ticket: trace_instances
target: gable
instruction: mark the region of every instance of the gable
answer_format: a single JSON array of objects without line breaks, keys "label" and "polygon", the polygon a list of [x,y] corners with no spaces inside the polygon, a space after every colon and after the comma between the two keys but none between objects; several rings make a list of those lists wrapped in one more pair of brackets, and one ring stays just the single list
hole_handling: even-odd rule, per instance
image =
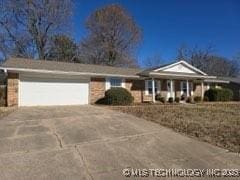
[{"label": "gable", "polygon": [[170,65],[163,66],[152,71],[157,72],[161,73],[160,72],[176,73],[191,74],[195,75],[193,74],[208,75],[185,61],[178,61],[178,62],[170,64]]},{"label": "gable", "polygon": [[181,73],[185,73],[196,74],[196,72],[182,64],[179,64],[165,69],[162,71],[167,72],[172,72]]}]

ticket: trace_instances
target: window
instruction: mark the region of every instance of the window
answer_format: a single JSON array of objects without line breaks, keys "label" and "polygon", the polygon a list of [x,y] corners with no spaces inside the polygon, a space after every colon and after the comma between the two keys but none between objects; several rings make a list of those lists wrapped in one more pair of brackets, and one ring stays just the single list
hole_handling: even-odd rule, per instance
[{"label": "window", "polygon": [[148,94],[152,94],[153,90],[152,92],[152,81],[150,81],[152,80],[148,81]]},{"label": "window", "polygon": [[181,89],[182,87],[181,91],[182,89],[182,94],[188,95],[187,94],[187,82],[185,81],[181,81]]},{"label": "window", "polygon": [[110,81],[110,87],[122,87],[122,79],[116,78],[111,78]]},{"label": "window", "polygon": [[189,92],[187,92],[187,81],[181,81],[181,95],[184,95],[182,94],[187,95],[188,95],[192,96],[193,94],[193,83],[192,82],[188,82],[189,86]]},{"label": "window", "polygon": [[[147,80],[146,85],[147,86],[147,90],[146,94],[151,95],[153,93],[152,88],[152,80]],[[155,89],[155,94],[158,94],[160,89],[160,82],[158,81],[154,81]]]}]

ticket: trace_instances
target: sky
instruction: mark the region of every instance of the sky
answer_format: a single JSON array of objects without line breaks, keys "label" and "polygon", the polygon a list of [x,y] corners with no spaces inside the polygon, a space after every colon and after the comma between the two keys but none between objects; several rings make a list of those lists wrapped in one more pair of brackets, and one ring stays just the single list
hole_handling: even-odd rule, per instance
[{"label": "sky", "polygon": [[74,6],[73,25],[72,23],[74,38],[78,41],[86,35],[86,30],[84,26],[86,19],[93,11],[106,5],[116,3],[121,5],[131,14],[138,25],[142,30],[143,34],[143,38],[138,48],[136,53],[139,63],[143,62],[144,59],[155,56],[159,56],[166,62],[170,62],[175,60],[178,47],[184,44],[190,47],[197,45],[201,48],[204,48],[210,44],[214,46],[215,53],[227,58],[233,58],[240,50],[240,0],[76,0]]}]

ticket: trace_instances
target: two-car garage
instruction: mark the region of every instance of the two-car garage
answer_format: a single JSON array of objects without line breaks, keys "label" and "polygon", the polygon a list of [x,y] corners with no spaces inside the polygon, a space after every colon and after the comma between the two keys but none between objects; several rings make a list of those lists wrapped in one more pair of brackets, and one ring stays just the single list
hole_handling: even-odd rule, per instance
[{"label": "two-car garage", "polygon": [[19,106],[23,106],[54,105],[77,105],[88,104],[89,98],[89,78],[83,78],[78,76],[74,77],[62,76],[63,77],[55,76],[33,76],[21,75],[19,78]]}]

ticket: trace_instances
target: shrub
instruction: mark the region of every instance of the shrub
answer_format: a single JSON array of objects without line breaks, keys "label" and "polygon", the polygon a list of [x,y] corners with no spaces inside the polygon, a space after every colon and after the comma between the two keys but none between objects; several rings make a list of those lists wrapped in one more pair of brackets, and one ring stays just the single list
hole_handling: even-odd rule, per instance
[{"label": "shrub", "polygon": [[169,97],[168,101],[169,103],[173,103],[174,101],[173,97]]},{"label": "shrub", "polygon": [[186,100],[186,95],[184,93],[181,97],[181,100]]},{"label": "shrub", "polygon": [[178,97],[176,97],[175,100],[178,104],[180,102],[180,98]]},{"label": "shrub", "polygon": [[115,87],[117,88],[112,88],[106,91],[105,93],[105,97],[101,99],[99,99],[96,103],[100,104],[113,105],[130,105],[133,101],[134,99],[130,92],[125,89],[120,87]]},{"label": "shrub", "polygon": [[204,96],[208,97],[209,101],[228,101],[232,100],[233,96],[233,94],[232,90],[224,88],[222,89],[212,88],[206,91]]},{"label": "shrub", "polygon": [[205,95],[203,100],[207,102],[209,101],[209,98],[206,96]]},{"label": "shrub", "polygon": [[161,97],[160,100],[161,101],[159,102],[166,103],[166,98],[165,97]]},{"label": "shrub", "polygon": [[161,95],[160,94],[156,94],[155,99],[155,100],[160,101],[161,97]]},{"label": "shrub", "polygon": [[201,102],[202,100],[201,96],[195,96],[194,99],[195,102]]},{"label": "shrub", "polygon": [[192,97],[187,97],[186,102],[189,103],[193,103],[194,101]]}]

